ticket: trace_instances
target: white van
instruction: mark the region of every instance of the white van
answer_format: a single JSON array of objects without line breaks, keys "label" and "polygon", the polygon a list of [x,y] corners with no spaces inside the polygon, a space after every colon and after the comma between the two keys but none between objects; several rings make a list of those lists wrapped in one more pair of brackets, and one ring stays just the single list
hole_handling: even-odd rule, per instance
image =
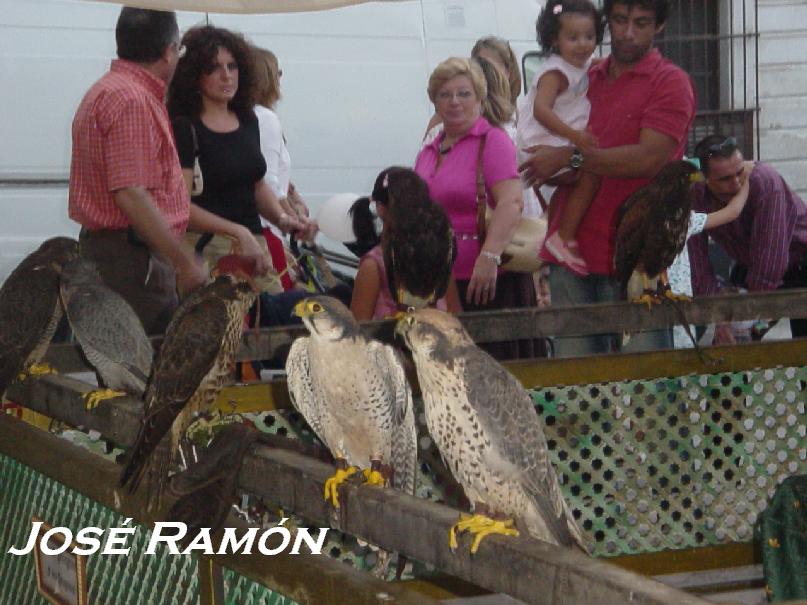
[{"label": "white van", "polygon": [[[205,21],[242,32],[255,44],[274,50],[283,68],[283,97],[278,108],[292,158],[292,180],[315,211],[323,201],[336,192],[369,192],[375,175],[388,164],[412,165],[432,110],[425,91],[428,74],[439,61],[451,55],[467,56],[476,39],[493,34],[509,40],[518,55],[536,48],[534,25],[541,3],[537,0],[407,0],[368,3],[320,12],[256,15],[178,13],[181,30]],[[74,111],[87,88],[106,71],[115,53],[114,28],[120,5],[81,0],[0,0],[0,80],[4,83],[0,106],[0,283],[21,258],[46,238],[58,234],[76,235],[79,227],[67,218],[67,185],[71,147],[70,128]]]}]

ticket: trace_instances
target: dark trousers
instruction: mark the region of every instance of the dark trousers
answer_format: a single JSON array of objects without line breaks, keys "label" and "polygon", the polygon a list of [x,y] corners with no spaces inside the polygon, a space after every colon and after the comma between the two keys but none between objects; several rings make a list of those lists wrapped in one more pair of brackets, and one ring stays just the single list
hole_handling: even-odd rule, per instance
[{"label": "dark trousers", "polygon": [[140,319],[148,335],[163,334],[178,304],[175,274],[172,267],[165,261],[151,253],[147,245],[133,239],[128,230],[92,230],[82,229],[79,236],[80,256],[94,262],[105,284],[124,298],[132,307]]},{"label": "dark trousers", "polygon": [[[807,258],[802,258],[799,263],[794,266],[790,267],[783,277],[783,282],[779,289],[784,289],[807,288]],[[747,268],[743,265],[738,263],[732,268],[730,276],[730,281],[733,285],[746,288]],[[794,338],[807,336],[807,318],[790,318],[791,333]]]},{"label": "dark trousers", "polygon": [[[522,273],[504,272],[498,275],[496,286],[496,293],[494,298],[488,305],[476,305],[467,301],[467,293],[469,280],[457,280],[457,286],[461,303],[464,311],[482,311],[514,308],[537,307],[537,301],[532,274]],[[548,348],[546,339],[523,339],[480,344],[479,346],[498,360],[528,359],[547,356]]]}]

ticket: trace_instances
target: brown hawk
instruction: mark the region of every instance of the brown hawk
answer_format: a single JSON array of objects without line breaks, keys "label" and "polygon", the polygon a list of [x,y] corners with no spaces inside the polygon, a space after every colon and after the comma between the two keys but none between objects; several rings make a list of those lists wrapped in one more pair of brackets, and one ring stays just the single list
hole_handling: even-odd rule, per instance
[{"label": "brown hawk", "polygon": [[[652,182],[633,193],[620,208],[617,218],[616,247],[614,260],[615,276],[621,287],[623,295],[627,295],[628,283],[635,270],[641,276],[644,284],[644,292],[637,302],[650,304],[659,302],[660,295],[675,298],[671,293],[666,272],[686,244],[691,211],[691,184],[700,178],[700,171],[689,161],[680,160],[668,163],[659,173]],[[659,292],[649,290],[648,280],[660,277]]]},{"label": "brown hawk", "polygon": [[549,459],[542,425],[529,394],[511,374],[488,354],[477,347],[456,317],[435,309],[417,309],[399,320],[396,329],[412,352],[423,397],[427,427],[446,464],[472,503],[474,515],[463,515],[450,532],[450,546],[456,548],[456,531],[468,530],[476,536],[471,548],[472,553],[476,551],[482,538],[490,534],[518,535],[513,522],[531,536],[552,543],[587,550],[583,537],[561,493],[557,477]]},{"label": "brown hawk", "polygon": [[89,392],[86,397],[88,409],[94,407],[102,400],[130,394],[140,399],[144,394],[151,369],[154,353],[153,348],[140,320],[130,305],[118,294],[104,284],[95,264],[90,260],[79,258],[67,264],[61,274],[61,299],[73,333],[87,359],[97,372],[106,389]]},{"label": "brown hawk", "polygon": [[38,366],[47,349],[62,316],[62,309],[59,299],[59,275],[65,264],[78,255],[78,242],[72,238],[56,237],[43,242],[38,249],[26,257],[14,270],[0,288],[0,317],[2,321],[0,328],[0,399],[4,395],[8,385],[22,373],[38,373],[46,370]]},{"label": "brown hawk", "polygon": [[145,413],[144,420],[121,477],[120,486],[127,486],[133,493],[146,473],[150,508],[160,508],[171,462],[178,452],[181,439],[196,414],[207,411],[224,385],[232,376],[235,358],[241,339],[245,315],[257,296],[251,278],[255,272],[255,260],[229,255],[219,260],[213,272],[219,275],[210,283],[196,291],[183,301],[170,322],[155,361],[152,376],[145,395]]}]

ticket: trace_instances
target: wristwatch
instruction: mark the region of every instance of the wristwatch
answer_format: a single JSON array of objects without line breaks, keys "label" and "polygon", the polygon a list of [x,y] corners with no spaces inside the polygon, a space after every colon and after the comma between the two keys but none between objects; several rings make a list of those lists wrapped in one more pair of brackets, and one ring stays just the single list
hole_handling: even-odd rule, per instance
[{"label": "wristwatch", "polygon": [[583,165],[584,157],[582,153],[578,148],[574,148],[571,154],[569,161],[569,167],[575,170],[579,170]]}]

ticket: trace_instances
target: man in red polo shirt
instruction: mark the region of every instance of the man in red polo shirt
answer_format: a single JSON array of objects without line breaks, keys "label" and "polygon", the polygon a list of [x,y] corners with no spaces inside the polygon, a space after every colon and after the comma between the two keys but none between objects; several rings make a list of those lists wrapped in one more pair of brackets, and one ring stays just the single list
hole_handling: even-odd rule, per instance
[{"label": "man in red polo shirt", "polygon": [[117,60],[113,61],[109,72],[89,89],[77,110],[72,127],[73,142],[69,194],[69,216],[82,225],[80,236],[80,254],[95,262],[105,283],[124,297],[133,307],[149,334],[162,333],[178,303],[177,294],[190,292],[205,282],[207,276],[202,264],[181,238],[189,224],[199,231],[218,233],[232,237],[242,253],[257,256],[259,269],[268,267],[268,262],[246,228],[215,216],[192,204],[183,177],[164,100],[166,88],[173,75],[181,53],[176,15],[172,12],[123,7],[116,25]]},{"label": "man in red polo shirt", "polygon": [[[555,263],[550,271],[551,304],[570,305],[612,301],[618,298],[618,286],[612,278],[617,209],[632,193],[650,181],[667,162],[682,158],[695,109],[694,92],[688,75],[661,55],[653,46],[654,36],[663,30],[668,11],[668,0],[606,0],[603,7],[611,35],[611,55],[589,72],[588,97],[591,103],[589,128],[598,141],[598,148],[584,154],[571,147],[550,148],[540,147],[532,148],[533,156],[520,167],[527,181],[546,180],[566,166],[589,171],[602,177],[600,189],[578,229],[576,237],[580,252],[587,264],[590,274],[581,278]],[[577,338],[559,338],[555,340],[555,355],[561,357],[607,352],[615,348],[613,334]],[[672,345],[669,330],[635,334],[630,343],[630,350],[648,350]],[[552,203],[563,207],[569,190],[563,187],[553,198]],[[545,250],[541,253],[549,263],[555,261]],[[558,228],[556,219],[549,229],[549,235]]]}]

